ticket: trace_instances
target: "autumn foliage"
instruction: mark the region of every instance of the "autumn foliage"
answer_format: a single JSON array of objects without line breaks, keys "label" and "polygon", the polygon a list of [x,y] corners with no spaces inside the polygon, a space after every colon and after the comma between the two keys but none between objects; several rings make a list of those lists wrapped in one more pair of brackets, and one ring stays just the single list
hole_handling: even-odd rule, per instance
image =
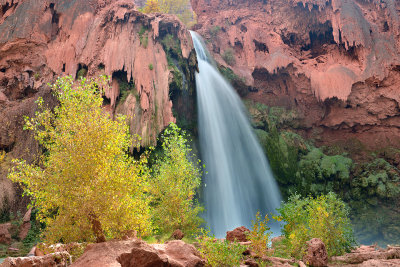
[{"label": "autumn foliage", "polygon": [[[113,120],[102,108],[102,92],[108,85],[108,79],[104,77],[88,80],[83,79],[75,84],[71,77],[59,78],[52,88],[60,104],[53,111],[45,107],[42,98],[37,101],[39,109],[34,118],[26,118],[25,128],[34,132],[35,137],[42,146],[44,153],[34,165],[18,159],[8,177],[19,183],[23,186],[27,195],[31,196],[33,206],[37,207],[39,220],[46,225],[44,233],[44,240],[49,243],[62,242],[66,243],[75,241],[100,242],[135,232],[140,236],[152,235],[154,229],[172,229],[179,226],[187,227],[192,215],[195,221],[199,210],[194,201],[194,195],[200,183],[199,170],[187,158],[187,146],[174,127],[171,133],[171,141],[165,145],[166,153],[174,153],[170,156],[164,156],[157,161],[157,168],[154,172],[155,178],[151,178],[146,153],[136,160],[127,151],[135,140],[129,133],[129,129],[124,116],[118,116]],[[180,214],[172,220],[171,207],[172,202]],[[172,197],[171,192],[181,193],[170,201],[164,197]],[[171,176],[175,177],[175,181],[167,181]],[[161,191],[166,196],[160,196]]]}]

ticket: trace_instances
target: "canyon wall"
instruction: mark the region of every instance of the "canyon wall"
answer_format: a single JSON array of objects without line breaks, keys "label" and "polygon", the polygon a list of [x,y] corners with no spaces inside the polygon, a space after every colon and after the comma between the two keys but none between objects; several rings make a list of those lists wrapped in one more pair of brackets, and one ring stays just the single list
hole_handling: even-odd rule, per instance
[{"label": "canyon wall", "polygon": [[295,111],[298,122],[296,130],[309,138],[313,138],[318,145],[331,144],[356,138],[372,150],[388,146],[400,147],[400,49],[400,2],[392,0],[260,0],[192,0],[192,6],[198,16],[198,23],[194,28],[204,37],[217,62],[221,69],[230,71],[239,93],[245,98],[271,106],[280,106]]},{"label": "canyon wall", "polygon": [[174,16],[158,14],[147,15],[137,11],[132,1],[114,0],[0,0],[0,151],[7,152],[6,157],[0,161],[0,184],[6,190],[0,190],[0,206],[4,198],[12,198],[13,186],[5,177],[11,158],[22,157],[32,162],[40,148],[29,132],[23,130],[24,116],[33,116],[36,109],[35,101],[40,95],[50,107],[55,106],[56,102],[47,83],[53,83],[58,76],[71,75],[76,78],[85,77],[94,77],[104,74],[109,75],[112,89],[105,93],[105,109],[113,116],[117,113],[127,115],[132,133],[141,136],[140,144],[144,146],[155,143],[158,133],[175,120],[172,110],[171,91],[187,90],[194,82],[194,71],[197,63],[190,35],[185,26]]}]

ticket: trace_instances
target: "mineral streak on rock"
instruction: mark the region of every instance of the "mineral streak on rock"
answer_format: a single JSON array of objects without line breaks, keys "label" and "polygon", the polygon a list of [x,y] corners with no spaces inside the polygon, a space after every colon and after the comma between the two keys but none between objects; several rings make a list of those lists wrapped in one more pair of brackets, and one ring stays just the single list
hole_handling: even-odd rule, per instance
[{"label": "mineral streak on rock", "polygon": [[[208,45],[219,65],[231,68],[236,75],[244,79],[250,89],[246,97],[271,106],[283,106],[297,111],[301,120],[300,130],[310,137],[319,130],[320,143],[327,144],[356,137],[370,147],[381,147],[389,144],[400,147],[400,142],[393,144],[393,140],[400,140],[400,114],[399,109],[400,89],[400,32],[400,2],[392,0],[379,1],[375,0],[358,1],[354,0],[273,0],[269,1],[245,0],[192,0],[192,6],[198,16],[198,23],[194,28],[209,41]],[[228,65],[224,58],[224,52],[229,49],[234,51],[235,64]]]}]

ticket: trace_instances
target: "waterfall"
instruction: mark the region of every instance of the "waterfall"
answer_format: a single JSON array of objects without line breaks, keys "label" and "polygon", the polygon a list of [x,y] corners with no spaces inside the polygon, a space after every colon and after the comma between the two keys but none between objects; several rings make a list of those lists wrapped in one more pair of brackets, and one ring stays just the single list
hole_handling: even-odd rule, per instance
[{"label": "waterfall", "polygon": [[192,38],[197,55],[199,71],[196,75],[197,97],[199,120],[199,134],[201,154],[206,170],[203,189],[205,206],[205,218],[212,232],[218,237],[224,237],[227,231],[243,225],[247,227],[251,227],[251,220],[255,218],[255,214],[259,211],[263,214],[270,212],[276,213],[275,209],[280,206],[281,198],[277,184],[274,178],[265,155],[250,125],[245,108],[236,92],[213,65],[212,60],[200,36],[196,32],[191,32]]}]

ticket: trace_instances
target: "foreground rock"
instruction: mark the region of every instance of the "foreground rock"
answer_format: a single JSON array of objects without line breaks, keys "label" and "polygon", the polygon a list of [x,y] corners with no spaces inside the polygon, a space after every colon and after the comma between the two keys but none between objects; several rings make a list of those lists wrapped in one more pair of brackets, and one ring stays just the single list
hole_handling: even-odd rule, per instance
[{"label": "foreground rock", "polygon": [[0,224],[0,244],[10,244],[12,240],[11,237],[11,235],[9,231],[11,227],[11,223],[7,223],[3,224]]},{"label": "foreground rock", "polygon": [[64,251],[65,252],[58,252],[42,256],[28,257],[19,257],[11,258],[13,257],[6,258],[4,262],[0,264],[1,267],[62,267],[70,265],[70,254]]},{"label": "foreground rock", "polygon": [[327,266],[328,262],[328,257],[325,245],[321,240],[317,238],[314,238],[309,241],[307,241],[307,246],[306,253],[303,257],[303,262],[310,266],[317,267],[323,267]]},{"label": "foreground rock", "polygon": [[233,242],[235,241],[238,242],[244,242],[248,241],[247,234],[248,232],[249,234],[250,230],[243,226],[239,227],[238,227],[231,231],[228,231],[226,235],[226,240]]},{"label": "foreground rock", "polygon": [[[400,247],[395,247],[389,246],[386,250],[378,249],[374,246],[361,246],[352,252],[342,256],[332,257],[332,262],[338,264],[363,264],[359,266],[393,266],[391,265],[373,265],[378,263],[385,264],[392,264],[386,260],[400,259]],[[394,260],[393,263],[399,263],[399,260]]]},{"label": "foreground rock", "polygon": [[131,266],[140,267],[160,266],[173,267],[199,267],[204,266],[205,262],[201,258],[194,246],[185,243],[179,240],[171,241],[164,244],[160,244],[150,245],[138,239],[131,239],[133,240],[117,241],[112,241],[89,245],[86,249],[84,253],[72,266],[77,267],[118,266],[127,267]]}]

